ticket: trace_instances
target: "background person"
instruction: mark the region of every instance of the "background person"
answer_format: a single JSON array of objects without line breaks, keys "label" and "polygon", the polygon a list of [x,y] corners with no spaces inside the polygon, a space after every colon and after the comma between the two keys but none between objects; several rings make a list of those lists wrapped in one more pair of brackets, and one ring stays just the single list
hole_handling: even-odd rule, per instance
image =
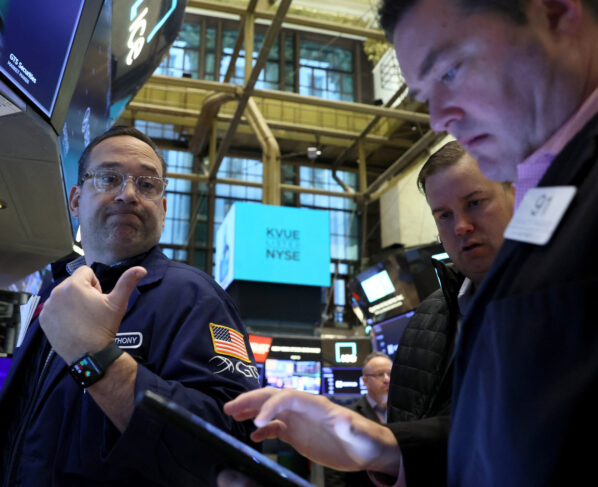
[{"label": "background person", "polygon": [[[385,425],[387,421],[387,406],[392,360],[384,352],[372,352],[364,359],[362,367],[362,379],[367,390],[366,394],[349,406],[350,409],[371,420]],[[360,487],[373,485],[365,471],[353,472],[344,472],[325,468],[325,487]]]}]

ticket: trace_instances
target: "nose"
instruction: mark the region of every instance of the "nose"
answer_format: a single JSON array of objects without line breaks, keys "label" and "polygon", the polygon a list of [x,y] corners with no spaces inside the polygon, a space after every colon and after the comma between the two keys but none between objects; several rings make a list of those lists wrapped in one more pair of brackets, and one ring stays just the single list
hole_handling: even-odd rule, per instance
[{"label": "nose", "polygon": [[462,236],[467,234],[473,232],[474,226],[472,220],[465,214],[462,213],[455,215],[454,231],[456,236]]},{"label": "nose", "polygon": [[447,131],[453,135],[456,135],[454,131],[456,130],[454,123],[460,121],[464,118],[464,110],[452,101],[448,100],[446,96],[438,91],[437,89],[430,98],[429,104],[429,108],[431,128],[437,132]]},{"label": "nose", "polygon": [[120,192],[116,195],[116,199],[129,202],[137,199],[137,193],[133,176],[127,176],[125,181],[123,182],[123,186]]}]

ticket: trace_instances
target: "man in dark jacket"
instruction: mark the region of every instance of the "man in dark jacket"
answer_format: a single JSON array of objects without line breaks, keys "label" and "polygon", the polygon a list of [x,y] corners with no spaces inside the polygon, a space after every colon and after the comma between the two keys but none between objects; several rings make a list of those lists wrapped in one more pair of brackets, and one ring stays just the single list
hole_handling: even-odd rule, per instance
[{"label": "man in dark jacket", "polygon": [[72,214],[80,219],[84,257],[53,264],[53,283],[42,293],[43,309],[30,325],[22,345],[16,349],[11,369],[0,393],[0,485],[7,487],[82,486],[120,486],[211,485],[217,458],[178,429],[162,424],[135,404],[135,396],[148,389],[177,402],[245,441],[252,426],[236,424],[221,412],[222,404],[244,391],[258,387],[257,374],[243,324],[231,299],[205,272],[167,259],[158,246],[166,212],[164,161],[152,140],[132,128],[116,128],[95,139],[81,156],[78,183],[71,191],[69,202]]},{"label": "man in dark jacket", "polygon": [[[385,439],[400,446],[404,474],[409,486],[441,487],[446,481],[446,457],[450,417],[453,355],[461,320],[476,288],[482,280],[503,240],[502,234],[512,216],[514,195],[512,184],[492,182],[482,174],[476,161],[457,142],[451,142],[434,154],[422,168],[417,182],[428,200],[443,246],[462,275],[440,264],[438,270],[443,286],[422,302],[406,328],[393,363],[388,402],[388,430],[373,421],[367,421],[339,406],[290,391],[261,390],[241,395],[224,409],[239,420],[247,418],[246,405],[251,401],[259,428],[252,437],[257,441],[269,436],[277,436],[293,445],[297,450],[316,461],[333,466],[338,462],[344,470],[351,464],[357,466],[366,457],[366,465],[374,465],[391,450],[384,446]],[[347,421],[352,425],[347,432],[340,425]],[[277,420],[267,423],[275,414]],[[286,425],[279,430],[280,421]],[[323,425],[334,425],[329,430]]]},{"label": "man in dark jacket", "polygon": [[[382,352],[371,352],[364,360],[362,367],[362,379],[367,390],[365,394],[348,407],[368,419],[383,424],[387,424],[387,408],[392,362],[389,356]],[[365,487],[372,484],[366,471],[352,472],[344,472],[325,468],[325,487]]]}]

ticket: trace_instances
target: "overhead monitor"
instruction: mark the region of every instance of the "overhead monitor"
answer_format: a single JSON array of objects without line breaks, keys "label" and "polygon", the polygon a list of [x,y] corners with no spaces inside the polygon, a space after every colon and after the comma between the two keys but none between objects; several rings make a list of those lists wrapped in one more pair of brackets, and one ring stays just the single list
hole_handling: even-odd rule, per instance
[{"label": "overhead monitor", "polygon": [[266,385],[278,388],[289,388],[314,394],[319,394],[321,385],[321,365],[319,361],[298,361],[282,359],[267,359],[265,363],[265,373]]},{"label": "overhead monitor", "polygon": [[11,362],[11,358],[0,357],[0,390],[5,380],[9,370]]},{"label": "overhead monitor", "polygon": [[51,121],[56,132],[60,132],[72,93],[76,84],[81,64],[103,2],[99,0],[62,0],[58,2],[51,2],[47,0],[6,0],[0,3],[0,14],[3,28],[0,34],[0,72],[4,81],[13,89],[20,93],[24,100]]},{"label": "overhead monitor", "polygon": [[217,231],[216,241],[215,274],[216,281],[225,289],[235,280],[291,284],[322,287],[330,285],[330,219],[328,211],[275,206],[253,203],[237,202],[231,208]]},{"label": "overhead monitor", "polygon": [[386,269],[379,272],[361,282],[361,285],[369,302],[374,302],[395,292],[396,290]]}]

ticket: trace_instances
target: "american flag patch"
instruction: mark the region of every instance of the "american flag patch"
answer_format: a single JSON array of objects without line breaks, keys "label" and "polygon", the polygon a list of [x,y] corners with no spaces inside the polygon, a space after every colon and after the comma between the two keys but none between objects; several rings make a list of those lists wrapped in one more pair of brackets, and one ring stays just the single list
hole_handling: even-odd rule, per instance
[{"label": "american flag patch", "polygon": [[224,355],[235,357],[249,363],[251,362],[248,355],[243,335],[234,329],[224,326],[210,323],[210,330],[215,352]]}]

